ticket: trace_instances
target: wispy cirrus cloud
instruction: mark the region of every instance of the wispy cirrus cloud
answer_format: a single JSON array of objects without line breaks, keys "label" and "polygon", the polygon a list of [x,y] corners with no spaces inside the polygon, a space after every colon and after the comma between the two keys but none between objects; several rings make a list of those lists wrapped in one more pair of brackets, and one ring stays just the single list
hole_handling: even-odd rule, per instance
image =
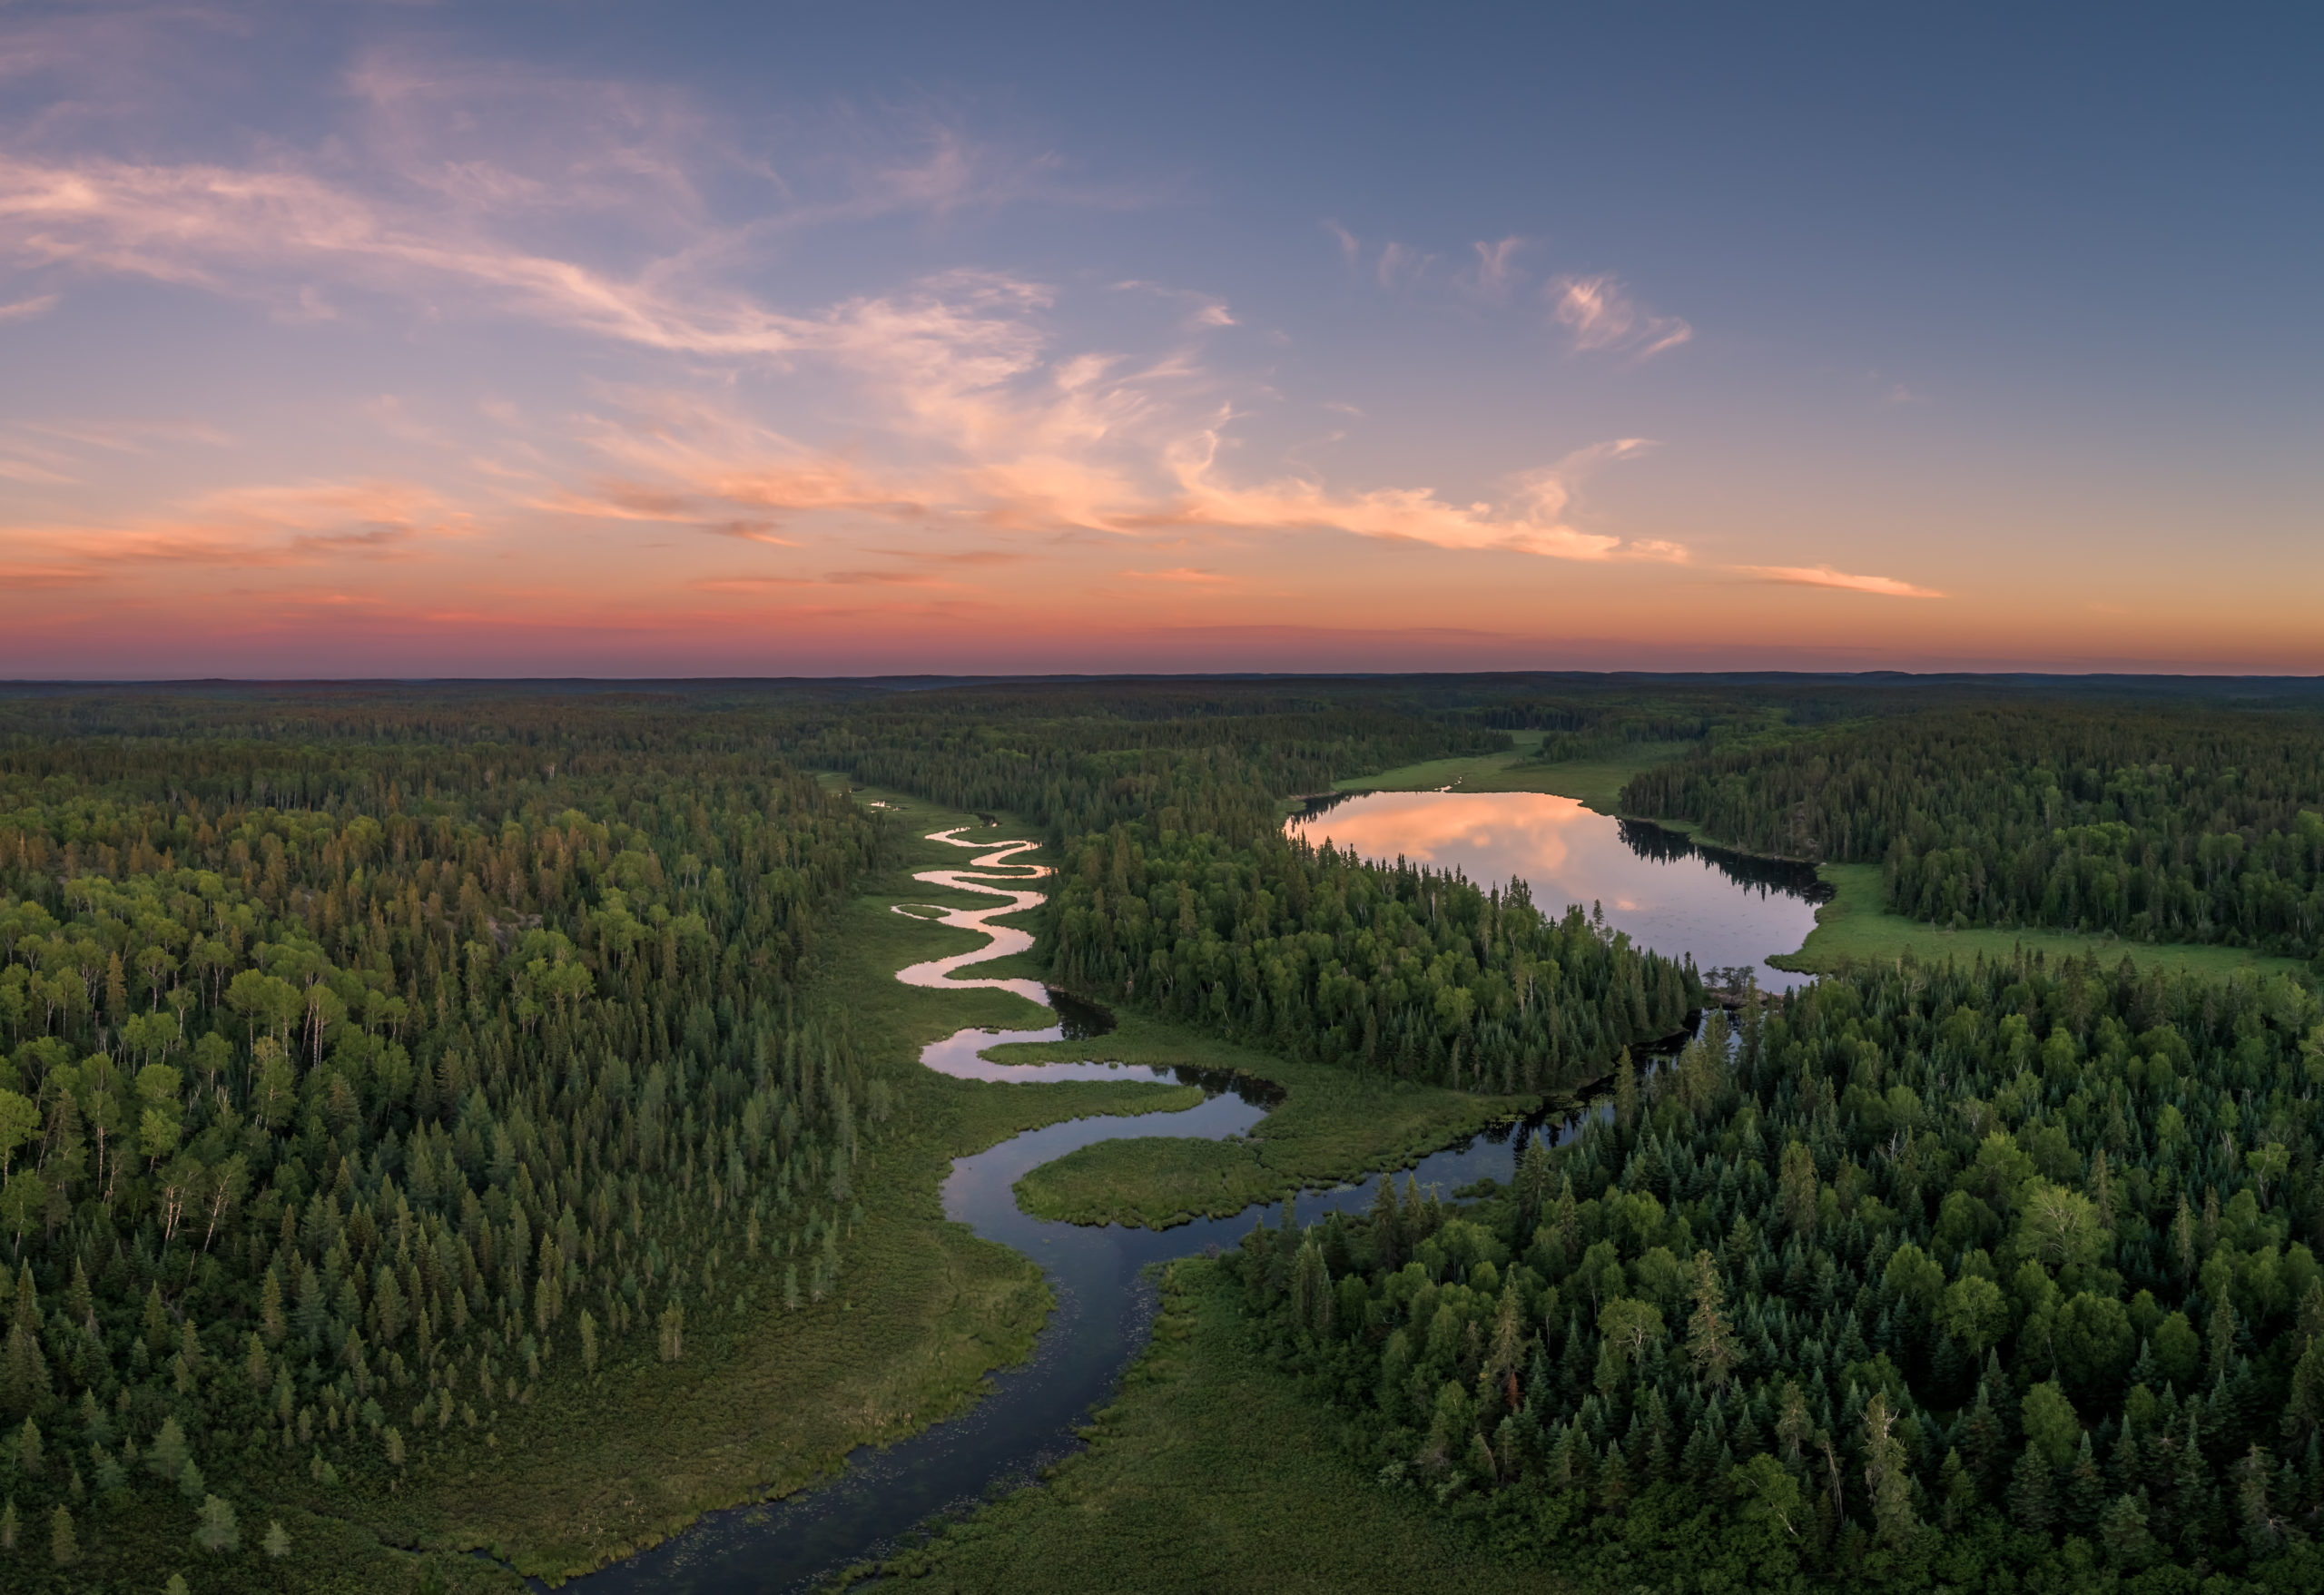
[{"label": "wispy cirrus cloud", "polygon": [[352,557],[375,559],[408,557],[424,538],[465,536],[474,528],[469,512],[448,504],[432,489],[403,481],[361,480],[264,484],[201,495],[165,511],[85,523],[0,523],[0,553],[30,556],[45,568],[97,568],[118,576],[157,565],[256,569],[315,565]]},{"label": "wispy cirrus cloud", "polygon": [[1191,567],[1176,567],[1168,569],[1153,571],[1130,569],[1120,572],[1122,576],[1135,580],[1197,586],[1213,586],[1227,585],[1234,579],[1220,573]]},{"label": "wispy cirrus cloud", "polygon": [[1564,518],[1578,481],[1602,464],[1635,456],[1649,446],[1644,439],[1625,439],[1581,451],[1552,467],[1521,475],[1505,503],[1453,504],[1427,487],[1393,487],[1357,491],[1335,490],[1315,479],[1294,478],[1251,485],[1230,484],[1216,470],[1220,434],[1212,428],[1186,439],[1171,451],[1181,495],[1175,503],[1137,517],[1140,526],[1200,526],[1244,530],[1323,530],[1471,551],[1496,550],[1578,560],[1635,558],[1678,562],[1689,557],[1683,546],[1663,541],[1638,541],[1578,528]]},{"label": "wispy cirrus cloud", "polygon": [[1653,315],[1639,305],[1617,279],[1607,273],[1591,276],[1560,276],[1546,285],[1552,322],[1568,330],[1576,350],[1620,352],[1641,361],[1691,340],[1694,329],[1681,318]]},{"label": "wispy cirrus cloud", "polygon": [[1947,594],[1892,577],[1844,572],[1827,565],[1803,567],[1738,565],[1728,568],[1760,582],[1835,589],[1889,596],[1923,599],[1945,598]]},{"label": "wispy cirrus cloud", "polygon": [[[593,387],[560,417],[552,403],[482,401],[497,437],[473,438],[475,409],[440,419],[400,395],[370,398],[362,411],[382,434],[468,459],[465,482],[427,489],[369,478],[204,494],[80,527],[0,525],[0,550],[43,569],[90,546],[133,563],[267,566],[416,553],[428,539],[571,520],[685,529],[775,548],[898,528],[957,541],[1049,533],[1146,540],[1192,527],[1255,536],[1316,533],[1584,561],[1685,559],[1681,546],[1590,528],[1573,510],[1582,478],[1647,446],[1618,439],[1506,479],[1491,503],[1423,486],[1227,468],[1238,422],[1275,399],[1270,374],[1221,369],[1206,334],[1237,324],[1221,298],[1134,277],[1114,284],[1183,306],[1174,328],[1141,352],[1075,346],[1058,332],[1059,290],[1016,272],[954,268],[816,305],[770,298],[764,265],[805,229],[908,214],[931,217],[1039,197],[1100,204],[1120,198],[1069,192],[1052,157],[993,150],[935,123],[843,154],[776,162],[676,95],[374,53],[346,75],[352,123],[311,153],[278,143],[252,162],[139,160],[29,142],[0,149],[0,265],[38,279],[31,307],[77,278],[136,278],[267,307],[281,325],[376,312],[553,328],[576,343],[624,350],[633,380]],[[1351,268],[1384,289],[1413,283],[1438,259],[1394,241],[1370,246],[1332,223]],[[1505,297],[1518,283],[1515,238],[1477,246],[1473,291]],[[923,577],[840,570],[773,584],[917,586]],[[813,397],[774,425],[751,396],[775,388]],[[1130,575],[1198,588],[1232,578],[1184,566]],[[1637,338],[1646,354],[1669,345],[1670,322],[1647,317]],[[23,468],[67,480],[74,465],[21,450]],[[1607,347],[1603,317],[1576,337]],[[143,450],[150,440],[123,431],[116,447]],[[1018,556],[970,546],[958,558]]]},{"label": "wispy cirrus cloud", "polygon": [[1472,245],[1478,258],[1476,265],[1466,284],[1478,298],[1497,304],[1506,302],[1520,276],[1514,258],[1526,241],[1515,236],[1507,236],[1495,242],[1475,241]]},{"label": "wispy cirrus cloud", "polygon": [[92,566],[59,564],[30,565],[0,563],[0,585],[19,591],[60,588],[89,585],[99,580],[99,572]]},{"label": "wispy cirrus cloud", "polygon": [[49,293],[6,303],[0,303],[0,321],[28,319],[44,314],[54,308],[59,301],[60,295]]},{"label": "wispy cirrus cloud", "polygon": [[1137,280],[1116,282],[1115,290],[1124,291],[1143,291],[1182,303],[1187,307],[1181,326],[1190,332],[1236,326],[1237,322],[1224,300],[1196,290],[1172,288],[1160,283]]},{"label": "wispy cirrus cloud", "polygon": [[1439,256],[1393,239],[1371,247],[1338,222],[1325,219],[1321,225],[1335,240],[1349,274],[1369,278],[1380,290],[1393,290],[1412,284],[1425,277],[1438,261]]}]

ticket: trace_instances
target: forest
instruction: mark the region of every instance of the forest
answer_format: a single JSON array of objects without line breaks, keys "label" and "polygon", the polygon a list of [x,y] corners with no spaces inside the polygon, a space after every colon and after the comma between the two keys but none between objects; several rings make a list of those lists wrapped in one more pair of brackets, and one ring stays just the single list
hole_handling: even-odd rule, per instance
[{"label": "forest", "polygon": [[290,1550],[287,1507],[329,1516],[342,1497],[384,1498],[454,1452],[487,1455],[546,1381],[586,1383],[604,1361],[680,1358],[706,1317],[758,1302],[793,1311],[831,1290],[852,1214],[851,1169],[887,1114],[883,1087],[865,1084],[843,1029],[800,1010],[797,977],[830,909],[881,845],[877,822],[810,779],[738,756],[570,746],[544,764],[503,747],[465,757],[416,746],[115,740],[10,746],[0,779],[1,1225],[11,1277],[0,1365],[0,1556],[84,1570],[231,1557],[235,1587],[258,1587]]},{"label": "forest", "polygon": [[1182,1035],[1322,1067],[1325,1077],[1556,1104],[1603,1093],[1565,1145],[1533,1144],[1511,1183],[1438,1194],[1383,1179],[1369,1216],[1260,1229],[1216,1264],[1272,1381],[1341,1441],[1354,1493],[1315,1511],[1393,1499],[1499,1566],[1574,1588],[2316,1589],[2324,1519],[2324,1011],[2311,978],[2166,976],[2108,958],[1886,960],[1764,998],[1511,883],[1365,861],[1285,834],[1285,813],[1349,777],[1541,739],[1538,763],[1648,749],[1621,804],[1758,853],[1883,864],[1892,908],[1922,923],[2053,926],[2324,956],[2324,731],[2302,693],[2212,702],[2171,684],[1533,676],[1440,678],[23,689],[0,704],[0,1587],[189,1590],[513,1585],[487,1544],[445,1541],[420,1501],[518,1454],[549,1479],[579,1436],[649,1411],[650,1374],[711,1378],[705,1347],[823,1321],[840,1344],[875,1198],[942,1169],[912,1051],[865,1045],[862,903],[907,840],[866,786],[1025,826],[1059,866],[1031,960],[1049,983]]},{"label": "forest", "polygon": [[1802,735],[1699,746],[1684,759],[1639,774],[1622,794],[1626,811],[1695,822],[1722,842],[1782,855],[1883,865],[1890,909],[1913,919],[1955,925],[2040,925],[2109,932],[2132,940],[2217,943],[2312,960],[2324,953],[2324,730],[2313,714],[2228,707],[1997,703],[1866,720]]},{"label": "forest", "polygon": [[1251,1234],[1230,1263],[1285,1371],[1345,1416],[1345,1444],[1382,1490],[1418,1492],[1511,1556],[1548,1561],[1582,1587],[2082,1588],[2100,1570],[2151,1589],[2191,1588],[2209,1570],[2248,1575],[2264,1590],[2314,1590],[2324,1572],[2313,1539],[2324,1504],[2324,1191],[2316,1176],[2324,1035],[2315,995],[2289,980],[2201,986],[2081,963],[2021,964],[1873,970],[1712,1021],[1669,1068],[1642,1074],[1625,1058],[1609,1108],[1556,1152],[1534,1141],[1511,1185],[1450,1206],[1383,1178],[1367,1218]]},{"label": "forest", "polygon": [[1052,972],[1064,983],[1305,1058],[1450,1086],[1518,1094],[1571,1088],[1606,1074],[1621,1049],[1672,1034],[1701,1002],[1701,981],[1692,968],[1639,949],[1573,904],[1553,919],[1533,907],[1521,880],[1492,890],[1413,865],[1376,866],[1304,842],[1268,837],[1234,853],[1206,836],[1120,827],[1083,840],[1052,902]]}]

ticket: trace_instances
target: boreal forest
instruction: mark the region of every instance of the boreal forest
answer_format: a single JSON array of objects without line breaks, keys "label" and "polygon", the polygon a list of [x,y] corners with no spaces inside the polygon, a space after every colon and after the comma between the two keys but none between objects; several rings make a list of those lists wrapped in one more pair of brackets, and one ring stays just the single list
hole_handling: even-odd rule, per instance
[{"label": "boreal forest", "polygon": [[[954,1166],[1049,1125],[1118,1126],[1076,1150],[1049,1223],[1128,1215],[1157,1252],[1131,1361],[1030,1472],[990,1472],[804,1569],[800,1586],[872,1577],[932,1590],[1297,1589],[1336,1552],[1374,1589],[2291,1591],[2324,1589],[2324,694],[2300,682],[1535,675],[1223,680],[9,687],[0,704],[0,1590],[169,1591],[713,1587],[652,1556],[714,1523],[788,1556],[724,1509],[812,1496],[1040,1373],[1042,1336],[1079,1333],[1039,1260],[970,1230],[942,1196]],[[1456,805],[1465,792],[1526,794],[1740,901],[1777,891],[1751,858],[1877,870],[1878,911],[1827,919],[1814,970],[1711,965],[1625,926],[1629,906],[1331,840],[1311,820],[1374,786]],[[989,973],[1103,1020],[1066,1025],[1001,984],[898,983],[899,969],[980,952],[987,938],[941,921],[1019,890],[1019,942]],[[1040,1058],[1130,1066],[1019,1084],[940,1073],[921,1052],[963,1027],[1042,1036]],[[1253,1122],[1206,1140],[1163,1124],[1230,1082]],[[1166,1244],[1229,1189],[1235,1245]],[[1415,1167],[1448,1147],[1504,1161],[1449,1186]]]}]

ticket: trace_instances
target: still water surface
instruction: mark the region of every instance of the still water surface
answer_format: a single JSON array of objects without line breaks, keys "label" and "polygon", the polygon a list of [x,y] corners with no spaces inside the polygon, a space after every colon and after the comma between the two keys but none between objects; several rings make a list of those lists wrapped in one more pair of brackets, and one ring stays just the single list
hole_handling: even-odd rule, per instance
[{"label": "still water surface", "polygon": [[[1269,1085],[1196,1069],[1168,1069],[1104,1063],[1101,1043],[1088,1063],[1000,1064],[979,1055],[997,1043],[1094,1039],[1111,1026],[1108,1016],[1026,980],[978,979],[960,971],[1030,945],[1027,933],[987,922],[1038,903],[1044,894],[1027,884],[1049,871],[1013,861],[1035,842],[968,842],[946,832],[930,839],[981,850],[967,869],[926,871],[914,879],[997,901],[977,910],[901,904],[897,911],[990,936],[986,948],[901,970],[898,979],[913,986],[1005,989],[1053,1009],[1057,1024],[1022,1031],[960,1030],[923,1049],[923,1065],[960,1078],[1009,1083],[1057,1078],[1139,1078],[1201,1086],[1206,1101],[1177,1113],[1078,1119],[1027,1131],[982,1153],[955,1160],[940,1194],[946,1216],[1037,1261],[1059,1303],[1026,1364],[993,1373],[989,1393],[966,1413],[885,1449],[859,1448],[840,1478],[783,1501],[714,1513],[665,1543],[570,1584],[596,1595],[742,1595],[806,1589],[852,1564],[890,1553],[900,1537],[931,1519],[1030,1481],[1041,1468],[1079,1448],[1072,1430],[1106,1396],[1147,1339],[1156,1302],[1147,1265],[1237,1243],[1256,1222],[1280,1223],[1280,1202],[1163,1231],[1038,1221],[1017,1207],[1012,1186],[1027,1172],[1081,1147],[1108,1139],[1159,1136],[1218,1139],[1248,1133],[1277,1098]],[[1558,1144],[1580,1131],[1581,1115],[1508,1125],[1421,1160],[1412,1177],[1446,1196],[1486,1177],[1506,1182],[1525,1143],[1538,1134]],[[1369,1206],[1372,1188],[1349,1186],[1295,1197],[1303,1220]]]},{"label": "still water surface", "polygon": [[1320,846],[1327,838],[1342,850],[1384,862],[1399,858],[1437,869],[1457,869],[1481,887],[1524,880],[1538,908],[1554,914],[1570,903],[1602,905],[1608,921],[1637,943],[1674,959],[1689,952],[1699,969],[1752,967],[1767,990],[1790,990],[1807,978],[1769,967],[1767,958],[1797,950],[1814,926],[1815,905],[1828,897],[1811,866],[1699,847],[1679,832],[1594,812],[1574,799],[1544,793],[1375,793],[1315,801],[1289,828]]}]

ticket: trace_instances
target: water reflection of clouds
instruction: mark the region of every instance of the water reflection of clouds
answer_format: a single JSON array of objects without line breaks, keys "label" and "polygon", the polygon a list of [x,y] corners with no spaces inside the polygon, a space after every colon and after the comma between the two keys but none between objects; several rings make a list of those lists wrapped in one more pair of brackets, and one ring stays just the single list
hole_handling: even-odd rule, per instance
[{"label": "water reflection of clouds", "polygon": [[1451,865],[1471,856],[1504,854],[1524,857],[1537,869],[1556,870],[1566,862],[1570,851],[1568,833],[1579,821],[1603,821],[1572,799],[1541,793],[1369,793],[1305,822],[1307,836],[1319,844],[1327,836],[1338,846],[1368,857],[1404,857],[1415,862]]},{"label": "water reflection of clouds", "polygon": [[1815,876],[1807,868],[1701,853],[1682,837],[1598,814],[1573,799],[1541,793],[1396,793],[1359,795],[1291,822],[1306,839],[1384,861],[1396,859],[1461,872],[1482,887],[1522,878],[1543,911],[1556,914],[1569,902],[1602,905],[1610,921],[1641,943],[1672,957],[1691,954],[1699,967],[1758,965],[1765,985],[1789,989],[1800,978],[1765,967],[1764,958],[1797,948],[1814,924]]}]

